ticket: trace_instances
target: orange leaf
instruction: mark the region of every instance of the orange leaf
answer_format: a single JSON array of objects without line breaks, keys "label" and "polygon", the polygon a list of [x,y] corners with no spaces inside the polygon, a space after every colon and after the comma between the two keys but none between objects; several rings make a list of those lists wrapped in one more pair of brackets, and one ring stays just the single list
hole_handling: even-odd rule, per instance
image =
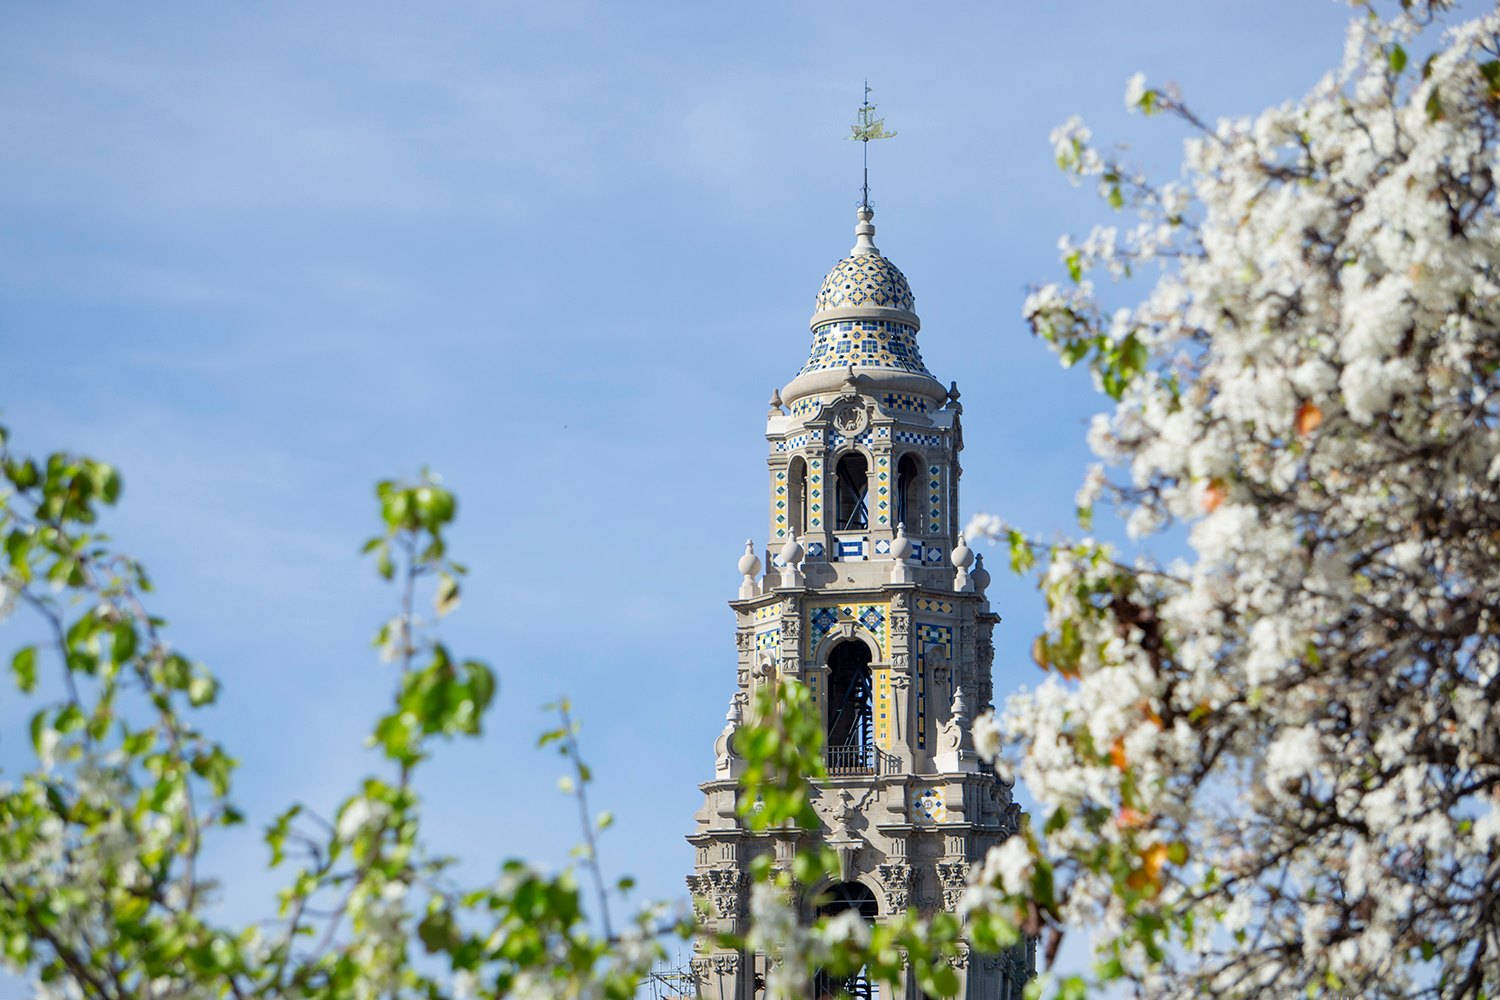
[{"label": "orange leaf", "polygon": [[1152,845],[1145,850],[1142,855],[1145,874],[1153,885],[1161,885],[1161,871],[1168,857],[1168,847],[1164,844],[1158,843]]},{"label": "orange leaf", "polygon": [[1323,412],[1314,402],[1306,401],[1299,406],[1295,420],[1295,427],[1299,436],[1306,436],[1319,427],[1323,420]]},{"label": "orange leaf", "polygon": [[1159,728],[1164,728],[1164,722],[1160,715],[1154,710],[1149,699],[1142,699],[1138,704],[1139,708],[1145,716]]},{"label": "orange leaf", "polygon": [[1111,746],[1109,754],[1112,764],[1118,769],[1122,771],[1127,770],[1127,761],[1123,742],[1123,738],[1117,738]]},{"label": "orange leaf", "polygon": [[1221,505],[1227,494],[1225,487],[1221,480],[1213,479],[1205,490],[1201,502],[1205,513],[1211,513]]},{"label": "orange leaf", "polygon": [[1120,809],[1115,818],[1115,823],[1118,828],[1125,830],[1137,828],[1146,825],[1148,817],[1135,808],[1126,805]]}]

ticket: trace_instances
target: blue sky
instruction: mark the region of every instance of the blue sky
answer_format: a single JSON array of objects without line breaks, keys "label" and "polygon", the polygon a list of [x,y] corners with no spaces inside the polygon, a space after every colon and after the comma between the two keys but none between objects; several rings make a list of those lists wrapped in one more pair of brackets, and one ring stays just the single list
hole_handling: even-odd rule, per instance
[{"label": "blue sky", "polygon": [[[1204,115],[1246,114],[1298,94],[1339,58],[1347,7],[1315,0],[1180,2],[1055,4],[301,4],[3,5],[0,21],[0,416],[25,450],[73,447],[119,464],[127,487],[112,532],[152,568],[178,645],[220,673],[224,695],[210,722],[242,760],[237,796],[253,822],[213,848],[233,918],[269,910],[260,825],[293,799],[327,811],[377,762],[361,745],[393,682],[367,641],[395,601],[356,554],[374,524],[373,481],[431,465],[461,496],[455,552],[474,569],[448,637],[460,653],[490,658],[502,684],[484,740],[445,749],[426,771],[430,839],[483,879],[504,856],[560,865],[577,835],[569,805],[554,788],[561,761],[532,749],[546,700],[573,697],[599,783],[593,798],[619,818],[601,851],[610,871],[635,873],[645,897],[680,897],[690,828],[734,676],[731,599],[744,538],[765,542],[764,402],[805,358],[813,295],[824,271],[850,247],[860,149],[844,139],[866,76],[896,138],[871,149],[878,243],[912,281],[929,368],[964,391],[964,514],[987,509],[1045,535],[1070,529],[1072,498],[1087,459],[1082,429],[1101,401],[1026,333],[1018,315],[1027,285],[1057,276],[1056,237],[1105,218],[1091,192],[1070,187],[1052,164],[1047,131],[1073,112],[1158,175],[1174,175],[1183,132],[1171,122],[1126,117],[1120,94],[1132,71],[1177,84]],[[1042,611],[1033,587],[996,574],[997,692],[1035,681],[1026,652]],[[22,762],[24,706],[0,697],[0,766]],[[0,635],[18,645],[28,627],[18,616]]]}]

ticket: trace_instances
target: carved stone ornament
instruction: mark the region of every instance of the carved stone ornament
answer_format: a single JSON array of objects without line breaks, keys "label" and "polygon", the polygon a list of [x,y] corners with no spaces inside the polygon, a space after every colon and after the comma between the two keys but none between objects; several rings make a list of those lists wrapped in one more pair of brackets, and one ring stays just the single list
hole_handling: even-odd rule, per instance
[{"label": "carved stone ornament", "polygon": [[852,438],[863,432],[868,424],[868,414],[862,406],[850,403],[839,407],[834,414],[833,423],[838,432],[848,438]]},{"label": "carved stone ornament", "polygon": [[911,906],[910,894],[912,875],[911,866],[903,863],[888,863],[877,866],[877,873],[883,886],[888,912],[894,914],[903,912]]},{"label": "carved stone ornament", "polygon": [[713,967],[713,959],[708,956],[696,956],[691,959],[690,964],[693,976],[699,983],[706,984],[712,975]]},{"label": "carved stone ornament", "polygon": [[950,912],[955,912],[967,886],[970,866],[968,862],[958,861],[956,862],[939,862],[936,867],[937,873],[942,886],[943,908]]},{"label": "carved stone ornament", "polygon": [[965,969],[969,967],[970,956],[971,952],[967,945],[960,944],[958,949],[951,963],[954,968],[959,969]]},{"label": "carved stone ornament", "polygon": [[782,633],[785,638],[795,640],[800,638],[801,623],[800,616],[795,614],[782,619],[781,628]]},{"label": "carved stone ornament", "polygon": [[909,597],[904,591],[898,591],[891,595],[890,605],[893,612],[899,612],[907,610],[909,603]]},{"label": "carved stone ornament", "polygon": [[710,888],[706,876],[695,874],[691,874],[686,877],[686,882],[692,897],[692,905],[695,916],[702,922],[710,918],[709,905],[707,898]]},{"label": "carved stone ornament", "polygon": [[717,954],[712,957],[714,971],[722,976],[734,975],[738,971],[740,957],[738,953],[731,952]]},{"label": "carved stone ornament", "polygon": [[748,880],[745,873],[734,869],[711,869],[702,876],[706,879],[708,891],[704,894],[709,896],[720,916],[724,918],[733,918],[739,916],[743,902],[743,888]]},{"label": "carved stone ornament", "polygon": [[752,649],[754,645],[754,641],[753,634],[748,631],[736,631],[736,644],[738,652],[746,652]]}]

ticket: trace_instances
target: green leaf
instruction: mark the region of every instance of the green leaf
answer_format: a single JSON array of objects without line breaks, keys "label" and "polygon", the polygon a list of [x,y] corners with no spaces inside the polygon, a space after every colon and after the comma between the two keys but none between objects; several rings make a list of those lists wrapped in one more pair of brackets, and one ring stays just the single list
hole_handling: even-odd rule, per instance
[{"label": "green leaf", "polygon": [[1403,48],[1398,44],[1393,44],[1388,54],[1389,64],[1393,73],[1399,74],[1403,70],[1407,63],[1407,54]]},{"label": "green leaf", "polygon": [[1481,64],[1479,68],[1487,83],[1490,94],[1495,95],[1500,94],[1500,60],[1493,60]]},{"label": "green leaf", "polygon": [[12,660],[12,669],[16,676],[16,681],[19,688],[23,693],[31,693],[35,688],[37,680],[37,672],[36,663],[37,651],[35,646],[26,646],[17,651]]},{"label": "green leaf", "polygon": [[1434,86],[1425,104],[1425,110],[1430,121],[1436,121],[1444,117],[1444,112],[1439,90]]}]

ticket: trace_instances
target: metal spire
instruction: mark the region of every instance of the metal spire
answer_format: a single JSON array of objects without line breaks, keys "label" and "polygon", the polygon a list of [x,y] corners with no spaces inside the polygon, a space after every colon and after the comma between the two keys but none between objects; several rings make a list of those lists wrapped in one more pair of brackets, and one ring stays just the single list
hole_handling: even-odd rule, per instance
[{"label": "metal spire", "polygon": [[886,131],[883,119],[875,117],[876,106],[870,102],[871,89],[867,79],[864,84],[864,101],[859,109],[856,123],[851,126],[851,139],[859,141],[863,144],[863,179],[861,207],[869,208],[868,159],[868,143],[873,140],[887,139],[896,136],[896,131]]}]

